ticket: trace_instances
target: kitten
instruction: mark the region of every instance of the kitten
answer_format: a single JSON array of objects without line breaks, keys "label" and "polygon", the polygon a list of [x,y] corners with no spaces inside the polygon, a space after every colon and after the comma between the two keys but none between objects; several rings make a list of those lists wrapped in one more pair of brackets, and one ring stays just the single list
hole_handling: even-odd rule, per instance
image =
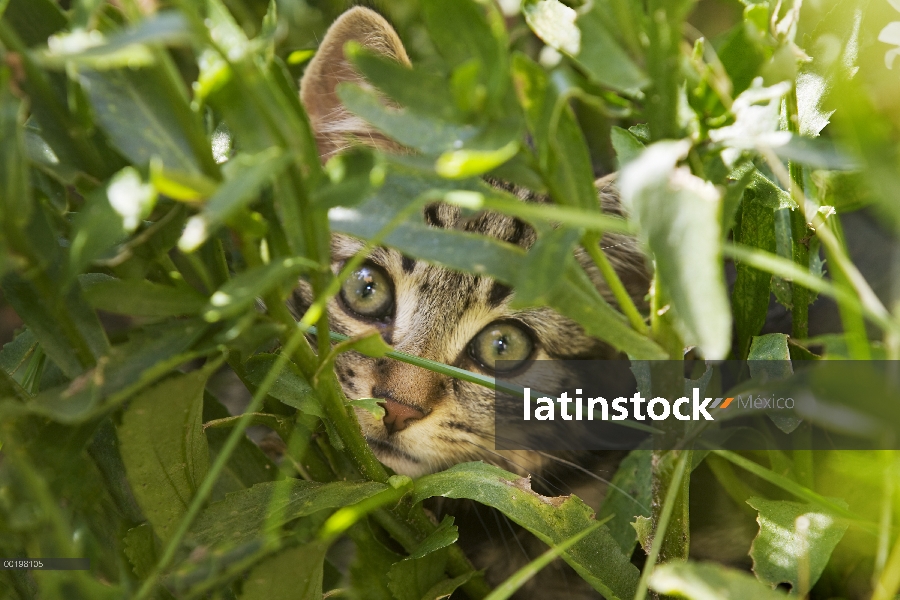
[{"label": "kitten", "polygon": [[[376,330],[397,350],[492,376],[496,360],[612,358],[617,355],[610,347],[585,334],[579,325],[548,308],[510,309],[513,290],[488,278],[456,272],[416,260],[390,248],[376,248],[342,286],[341,293],[328,304],[332,330],[352,337]],[[336,364],[338,377],[348,398],[383,398],[386,415],[380,420],[362,409],[357,412],[362,431],[379,460],[398,473],[416,477],[462,462],[480,459],[519,473],[545,474],[555,459],[539,452],[494,451],[494,391],[401,362],[349,352],[341,355]],[[397,34],[384,18],[369,9],[357,7],[345,12],[330,28],[301,81],[301,97],[315,131],[323,162],[357,140],[387,151],[402,150],[396,143],[342,106],[335,92],[336,85],[346,81],[367,85],[344,56],[343,46],[352,39],[366,48],[408,65],[410,61]],[[487,235],[528,249],[536,240],[535,230],[517,218],[488,212],[464,219],[457,207],[434,203],[425,208],[421,217],[432,227],[457,229]],[[644,259],[631,239],[607,235],[603,242],[633,297],[643,298],[649,286]],[[363,247],[362,241],[336,233],[332,240],[333,269],[337,273],[345,261]],[[597,181],[598,198],[606,212],[621,213],[611,177]],[[590,258],[580,249],[576,256],[604,296],[612,299]],[[490,182],[526,201],[547,202],[531,192],[511,185]],[[302,282],[297,291],[296,311],[299,315],[311,301],[311,288]],[[596,508],[601,488],[594,480],[589,488],[573,490]],[[480,564],[503,562],[503,555],[488,547]],[[527,554],[533,558],[542,550],[537,546]],[[496,571],[511,573],[512,565]],[[571,583],[579,578],[570,571]],[[561,493],[548,487],[545,493]]]},{"label": "kitten", "polygon": [[[352,336],[376,330],[397,350],[491,375],[495,360],[612,358],[616,355],[608,346],[585,334],[577,324],[548,308],[510,309],[513,290],[491,279],[457,272],[418,261],[389,248],[376,248],[344,284],[340,294],[328,306],[333,331]],[[358,411],[361,428],[380,460],[397,472],[417,477],[465,461],[481,459],[517,470],[539,471],[545,459],[532,456],[505,459],[493,453],[493,391],[404,363],[345,352],[337,362],[337,373],[348,398],[383,397],[387,414],[381,421],[365,410]],[[315,132],[323,161],[357,140],[387,150],[400,150],[396,143],[344,108],[334,91],[339,82],[365,83],[344,56],[342,47],[350,40],[405,64],[410,62],[397,34],[382,16],[366,8],[357,7],[344,13],[330,28],[301,81],[301,97]],[[434,203],[423,210],[424,221],[432,226],[483,234],[528,249],[536,240],[534,229],[515,217],[486,212],[465,220],[457,207]],[[630,240],[611,235],[603,240],[633,295],[640,298],[647,292],[648,282],[643,257]],[[332,257],[335,272],[364,246],[362,242],[346,235],[333,234]],[[598,197],[606,212],[621,213],[611,178],[598,180]],[[577,256],[604,295],[612,299],[592,261],[582,250]],[[530,191],[503,183],[493,183],[527,201],[546,201]],[[298,287],[298,304],[301,309],[311,301],[308,285]]]}]

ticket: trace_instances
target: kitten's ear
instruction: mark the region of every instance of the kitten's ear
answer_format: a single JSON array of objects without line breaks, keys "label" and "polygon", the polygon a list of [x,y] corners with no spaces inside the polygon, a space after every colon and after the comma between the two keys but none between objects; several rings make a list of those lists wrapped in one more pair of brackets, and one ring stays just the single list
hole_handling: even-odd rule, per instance
[{"label": "kitten's ear", "polygon": [[367,8],[355,7],[342,14],[329,28],[319,48],[302,77],[300,88],[301,100],[309,116],[315,133],[320,155],[323,161],[355,140],[383,149],[399,149],[398,145],[375,129],[365,121],[349,112],[340,101],[336,93],[336,88],[339,83],[347,82],[368,85],[344,54],[344,46],[349,41],[354,41],[369,50],[409,66],[410,62],[402,43],[392,26],[379,14]]}]

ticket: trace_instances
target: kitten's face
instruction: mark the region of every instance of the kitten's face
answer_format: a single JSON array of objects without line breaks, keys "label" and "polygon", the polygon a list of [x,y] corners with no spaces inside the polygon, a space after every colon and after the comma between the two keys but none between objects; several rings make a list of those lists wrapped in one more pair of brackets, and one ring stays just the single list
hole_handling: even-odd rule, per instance
[{"label": "kitten's face", "polygon": [[[497,360],[514,361],[610,356],[607,346],[584,334],[578,325],[549,309],[511,310],[512,291],[491,279],[458,273],[409,258],[392,249],[376,248],[346,282],[339,296],[330,301],[328,309],[332,330],[352,337],[376,331],[397,350],[492,376],[504,376],[495,370]],[[337,374],[348,398],[381,398],[387,414],[380,420],[364,409],[357,411],[362,430],[378,458],[398,473],[415,476],[439,470],[460,462],[481,459],[521,473],[541,470],[542,457],[535,453],[494,451],[494,391],[387,358],[375,359],[347,351],[336,360]],[[404,63],[409,63],[399,38],[387,22],[373,11],[358,7],[343,14],[329,30],[301,82],[301,97],[315,130],[320,152],[325,160],[355,139],[381,148],[395,149],[394,143],[350,113],[339,102],[334,87],[343,81],[363,82],[343,54],[344,44],[351,39]],[[534,230],[514,218],[487,212],[464,220],[456,207],[434,204],[424,210],[423,219],[433,227],[455,228],[480,233],[527,248],[535,242]],[[334,235],[332,242],[333,271],[338,274],[345,262],[364,246],[360,241],[343,235]],[[300,310],[312,301],[310,287],[301,283],[296,294]],[[616,263],[633,270],[642,263],[620,245],[625,250]],[[604,195],[602,200],[615,203],[611,195]],[[590,262],[583,254],[579,258],[583,265]]]},{"label": "kitten's face", "polygon": [[[496,360],[505,360],[504,366],[517,361],[582,357],[602,353],[603,345],[584,334],[578,326],[549,309],[512,310],[509,306],[512,292],[507,287],[488,278],[459,273],[411,259],[394,250],[377,247],[344,284],[341,292],[328,306],[331,329],[351,337],[376,331],[397,350],[492,376],[505,374],[496,370]],[[494,394],[492,390],[388,358],[374,359],[355,352],[346,352],[335,361],[338,377],[348,398],[377,398],[385,400],[386,417],[378,419],[366,410],[356,410],[364,434],[379,459],[399,473],[415,476],[439,470],[460,462],[479,459],[519,470],[538,471],[540,458],[533,454],[494,451]],[[424,212],[431,226],[461,228],[527,247],[535,240],[532,230],[516,219],[488,212],[470,220],[461,220],[458,208],[434,204]],[[335,234],[332,243],[333,268],[336,274],[364,245],[351,237]],[[308,304],[310,291],[302,285],[300,305]]]}]

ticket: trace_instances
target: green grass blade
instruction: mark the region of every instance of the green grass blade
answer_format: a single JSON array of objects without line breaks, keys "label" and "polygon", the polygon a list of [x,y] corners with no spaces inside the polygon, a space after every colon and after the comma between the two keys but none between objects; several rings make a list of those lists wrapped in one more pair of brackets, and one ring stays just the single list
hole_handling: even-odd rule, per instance
[{"label": "green grass blade", "polygon": [[518,570],[490,593],[484,600],[506,600],[540,571],[569,548],[611,519],[613,514],[587,528],[557,545],[550,548],[538,557]]}]

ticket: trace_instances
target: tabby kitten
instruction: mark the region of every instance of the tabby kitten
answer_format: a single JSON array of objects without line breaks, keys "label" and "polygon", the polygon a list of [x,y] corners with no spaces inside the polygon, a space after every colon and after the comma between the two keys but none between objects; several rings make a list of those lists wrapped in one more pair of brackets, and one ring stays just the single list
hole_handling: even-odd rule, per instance
[{"label": "tabby kitten", "polygon": [[[494,376],[498,360],[613,358],[612,348],[585,334],[579,325],[548,308],[511,309],[512,289],[489,278],[460,273],[410,258],[390,248],[375,248],[328,305],[331,328],[350,337],[376,331],[397,350]],[[383,398],[386,415],[380,420],[364,409],[356,411],[363,433],[378,458],[396,472],[415,477],[467,461],[482,460],[539,479],[558,460],[543,453],[494,450],[494,396],[492,390],[397,361],[347,352],[339,356],[335,369],[348,398]],[[402,151],[395,142],[343,107],[334,91],[338,84],[347,81],[367,85],[343,54],[344,45],[350,40],[408,66],[409,60],[397,33],[378,13],[358,6],[343,14],[329,29],[301,82],[301,98],[313,125],[322,161],[354,143],[364,143],[388,151]],[[487,211],[466,219],[455,206],[437,203],[425,207],[421,216],[429,226],[483,234],[527,249],[536,241],[535,231],[519,219]],[[644,259],[631,239],[607,235],[603,240],[632,297],[644,298],[649,284]],[[478,550],[481,565],[511,563],[489,572],[489,579],[500,580],[522,563],[489,544]],[[331,247],[334,273],[364,246],[360,240],[334,233]],[[597,181],[599,200],[607,212],[621,213],[611,177]],[[544,493],[574,492],[596,507],[602,487],[594,480],[588,488],[546,489]],[[576,256],[604,296],[612,299],[591,259],[581,250]],[[312,300],[310,287],[301,281],[296,294],[296,312],[300,315]],[[526,201],[547,202],[528,190],[501,183],[490,182]],[[569,583],[577,587],[578,576],[569,570]],[[527,553],[533,558],[542,550],[536,547]],[[472,504],[456,509],[478,511]]]},{"label": "tabby kitten", "polygon": [[[350,337],[377,330],[396,350],[494,376],[497,360],[610,358],[616,355],[608,346],[585,334],[576,323],[547,308],[514,310],[509,307],[514,291],[490,278],[456,272],[410,258],[390,248],[376,248],[346,282],[328,308],[332,329]],[[415,477],[478,458],[514,470],[540,471],[546,457],[493,452],[493,392],[489,389],[386,358],[376,359],[351,352],[340,355],[336,370],[348,398],[383,398],[386,414],[381,421],[365,410],[357,411],[361,427],[379,460],[397,472]],[[357,141],[386,150],[400,150],[396,143],[344,108],[334,91],[338,84],[347,81],[367,85],[343,54],[343,46],[351,40],[404,64],[410,63],[399,37],[385,19],[370,9],[357,7],[345,12],[330,28],[301,80],[301,97],[313,126],[323,161]],[[527,249],[536,241],[535,230],[516,218],[486,211],[465,219],[457,207],[438,203],[427,206],[422,215],[428,225],[483,234]],[[631,240],[609,235],[603,240],[633,296],[643,297],[648,287],[643,257]],[[335,233],[331,242],[334,273],[364,246],[361,240]],[[598,197],[607,212],[621,212],[610,177],[598,181]],[[582,250],[577,256],[604,295],[610,296],[590,258]],[[529,191],[501,183],[493,183],[527,201],[547,201]],[[300,310],[311,302],[310,288],[302,283],[297,294]]]}]

